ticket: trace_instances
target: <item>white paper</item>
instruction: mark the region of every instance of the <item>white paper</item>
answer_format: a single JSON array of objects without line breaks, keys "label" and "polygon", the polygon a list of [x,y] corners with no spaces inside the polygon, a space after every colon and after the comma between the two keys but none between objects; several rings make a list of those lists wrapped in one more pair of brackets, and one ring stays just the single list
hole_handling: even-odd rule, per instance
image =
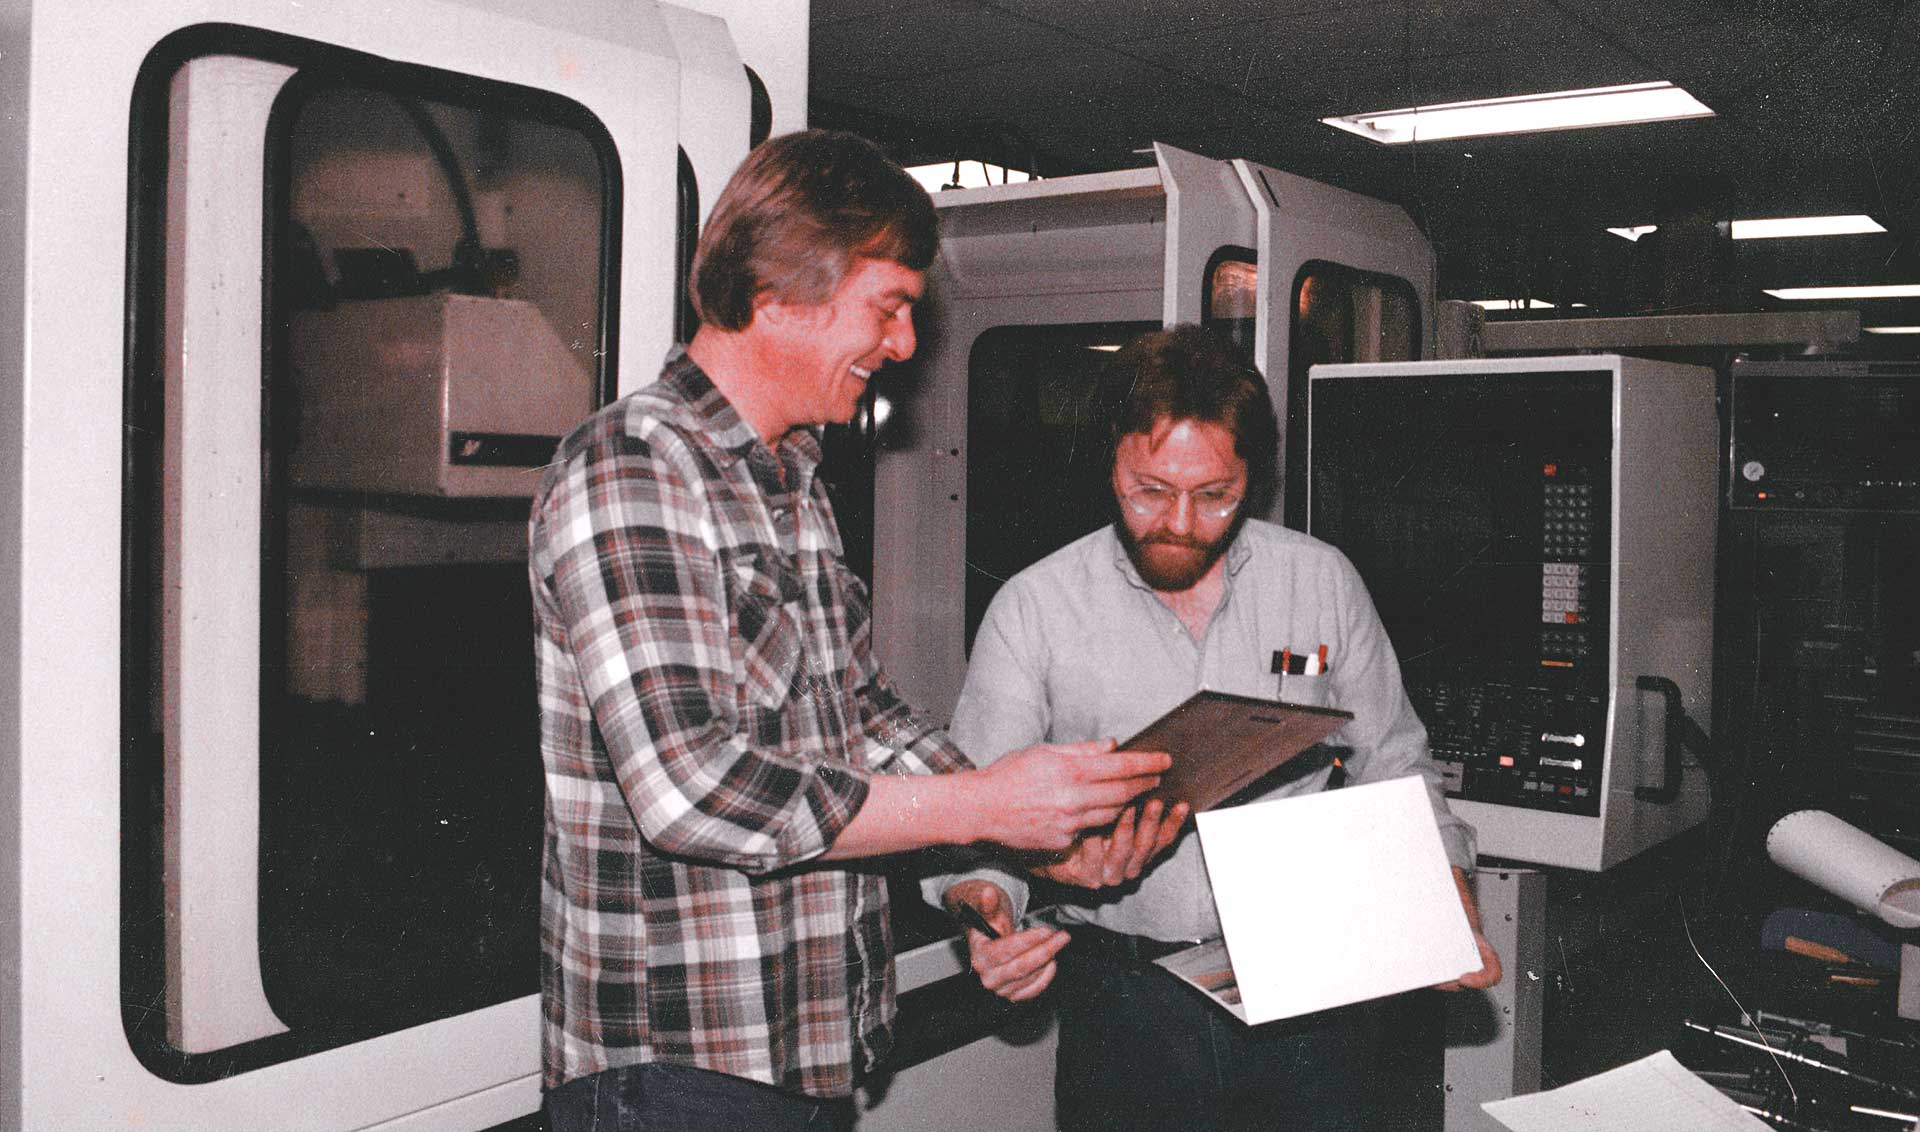
[{"label": "white paper", "polygon": [[1829,813],[1817,810],[1791,812],[1775,823],[1766,837],[1769,858],[1790,872],[1900,929],[1920,928],[1920,863]]},{"label": "white paper", "polygon": [[1480,968],[1479,955],[1456,888],[1422,779],[1412,777],[1201,813],[1196,819],[1214,897],[1248,1023],[1294,1016],[1444,982]]},{"label": "white paper", "polygon": [[1514,1132],[1770,1132],[1771,1127],[1680,1065],[1667,1050],[1553,1090],[1482,1104],[1484,1111]]}]

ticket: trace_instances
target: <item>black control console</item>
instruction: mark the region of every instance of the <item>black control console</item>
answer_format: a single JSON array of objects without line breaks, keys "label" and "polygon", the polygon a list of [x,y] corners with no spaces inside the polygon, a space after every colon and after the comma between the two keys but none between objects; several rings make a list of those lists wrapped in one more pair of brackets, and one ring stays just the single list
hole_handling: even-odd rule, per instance
[{"label": "black control console", "polygon": [[1920,512],[1920,363],[1851,360],[1738,362],[1732,366],[1730,382],[1731,439],[1726,480],[1728,505],[1736,509]]},{"label": "black control console", "polygon": [[1577,815],[1599,814],[1606,750],[1611,456],[1607,375],[1525,373],[1426,381],[1410,392],[1406,378],[1388,387],[1361,380],[1317,384],[1312,393],[1315,436],[1362,425],[1402,440],[1391,451],[1339,446],[1314,450],[1310,530],[1348,553],[1367,582],[1402,663],[1404,680],[1452,797]]}]

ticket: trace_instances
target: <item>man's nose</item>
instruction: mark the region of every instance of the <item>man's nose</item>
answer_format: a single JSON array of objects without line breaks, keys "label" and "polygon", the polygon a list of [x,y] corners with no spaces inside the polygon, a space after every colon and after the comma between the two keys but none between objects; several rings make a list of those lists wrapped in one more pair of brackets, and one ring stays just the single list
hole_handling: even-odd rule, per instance
[{"label": "man's nose", "polygon": [[897,362],[904,362],[914,354],[917,342],[911,313],[904,309],[894,318],[883,343],[887,358]]},{"label": "man's nose", "polygon": [[1194,529],[1196,516],[1191,492],[1180,491],[1176,493],[1167,513],[1166,526],[1171,533],[1188,534]]}]

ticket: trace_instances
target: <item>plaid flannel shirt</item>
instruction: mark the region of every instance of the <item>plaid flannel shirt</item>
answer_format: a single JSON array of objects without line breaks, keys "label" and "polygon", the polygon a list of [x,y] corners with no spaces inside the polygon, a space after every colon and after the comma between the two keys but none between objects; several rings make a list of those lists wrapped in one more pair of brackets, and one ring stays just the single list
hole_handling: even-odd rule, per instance
[{"label": "plaid flannel shirt", "polygon": [[794,431],[771,451],[688,357],[676,354],[658,382],[604,409],[563,441],[534,498],[529,547],[546,798],[542,910],[543,1052],[547,1087],[608,1068],[653,1061],[693,1065],[824,1098],[850,1094],[855,1071],[884,1053],[894,1012],[891,943],[884,880],[875,872],[814,863],[863,805],[872,773],[941,773],[970,765],[944,734],[919,721],[891,690],[872,658],[867,592],[843,563],[812,432]]}]

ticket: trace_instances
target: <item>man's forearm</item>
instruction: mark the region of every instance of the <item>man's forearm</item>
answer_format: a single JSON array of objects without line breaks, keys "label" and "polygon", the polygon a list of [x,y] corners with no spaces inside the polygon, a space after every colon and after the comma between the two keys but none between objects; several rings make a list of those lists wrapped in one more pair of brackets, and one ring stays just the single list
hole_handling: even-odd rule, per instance
[{"label": "man's forearm", "polygon": [[933,846],[965,844],[981,839],[978,829],[984,824],[977,811],[976,800],[966,786],[974,771],[940,775],[875,775],[870,781],[868,794],[862,806],[822,857],[826,859],[850,859],[906,852]]},{"label": "man's forearm", "polygon": [[1135,797],[1156,785],[1169,760],[1163,752],[1114,751],[1112,741],[1038,746],[1011,753],[988,768],[928,776],[873,776],[867,797],[824,855],[830,859],[876,856],[941,845],[992,842],[1012,848],[1059,852],[1070,848],[1082,831],[1111,824]]}]

